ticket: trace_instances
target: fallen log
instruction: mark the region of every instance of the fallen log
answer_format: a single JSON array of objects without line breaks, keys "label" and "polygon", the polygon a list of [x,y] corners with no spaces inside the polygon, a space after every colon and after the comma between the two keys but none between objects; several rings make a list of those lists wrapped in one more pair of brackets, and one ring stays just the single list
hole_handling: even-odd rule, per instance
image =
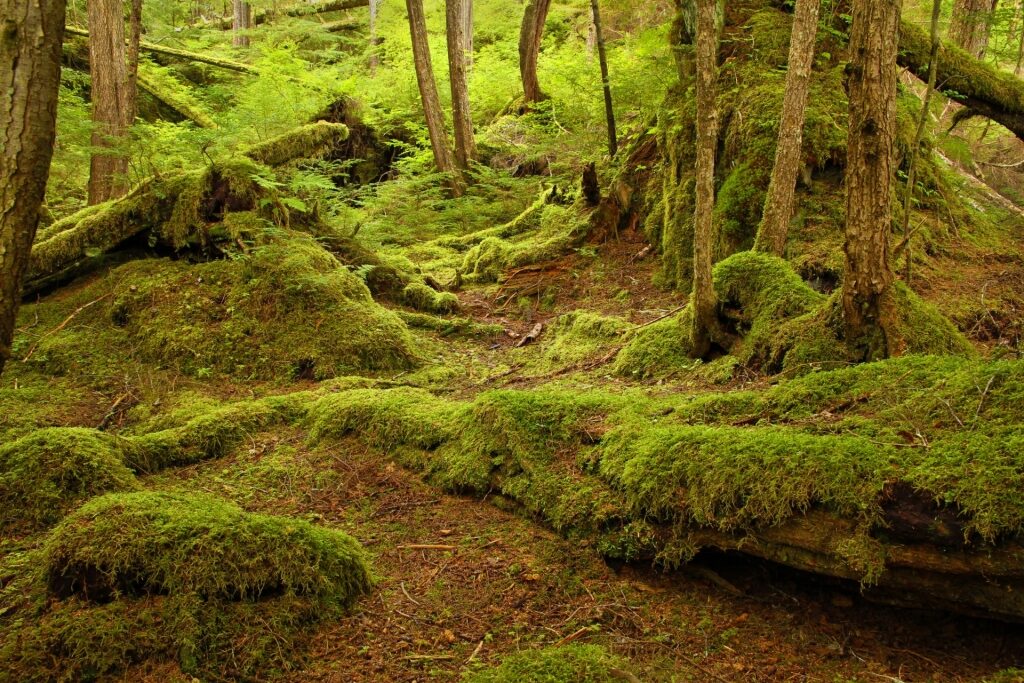
[{"label": "fallen log", "polygon": [[[369,0],[332,0],[328,2],[313,4],[301,4],[282,11],[275,12],[271,10],[260,10],[254,13],[252,25],[256,26],[267,22],[278,16],[293,17],[293,18],[360,8],[369,6]],[[208,23],[225,30],[232,29],[233,19],[229,17],[213,19]]]},{"label": "fallen log", "polygon": [[105,262],[100,256],[117,248],[141,233],[149,232],[156,241],[174,249],[179,249],[193,240],[207,241],[205,226],[221,219],[225,212],[251,210],[265,191],[252,178],[261,163],[267,166],[280,166],[298,158],[312,158],[325,154],[347,138],[348,130],[343,124],[317,123],[304,126],[253,146],[241,154],[242,158],[198,171],[182,172],[146,179],[125,196],[116,200],[88,208],[54,223],[38,233],[31,255],[23,296],[51,288]]},{"label": "fallen log", "polygon": [[150,95],[164,105],[202,129],[215,129],[219,127],[211,116],[207,113],[197,101],[190,101],[192,98],[186,96],[187,90],[182,89],[182,93],[176,93],[165,84],[160,82],[157,72],[147,65],[139,62],[136,82],[139,88]]},{"label": "fallen log", "polygon": [[[254,75],[259,75],[258,69],[236,61],[169,47],[163,46],[145,41],[141,41],[138,46],[141,51],[173,57],[189,61],[202,63],[228,70]],[[79,27],[69,26],[65,28],[65,35],[82,37],[88,40],[89,34],[87,30]]]},{"label": "fallen log", "polygon": [[[1024,81],[1009,73],[974,57],[944,40],[938,56],[937,71],[938,87],[944,94],[965,106],[970,114],[984,116],[1006,127],[1020,139],[1024,140]],[[910,22],[902,21],[899,45],[898,63],[920,78],[927,80],[931,43],[928,34],[922,29]]]}]

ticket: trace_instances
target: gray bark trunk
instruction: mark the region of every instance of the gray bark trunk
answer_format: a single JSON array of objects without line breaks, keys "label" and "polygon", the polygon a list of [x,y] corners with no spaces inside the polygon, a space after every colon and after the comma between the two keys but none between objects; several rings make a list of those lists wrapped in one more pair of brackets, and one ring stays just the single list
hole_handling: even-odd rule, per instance
[{"label": "gray bark trunk", "polygon": [[797,0],[790,44],[786,85],[774,166],[765,202],[762,219],[755,242],[755,249],[780,256],[784,254],[789,225],[792,215],[797,176],[801,165],[802,137],[814,52],[820,2],[816,0]]},{"label": "gray bark trunk", "polygon": [[467,6],[472,6],[472,0],[446,0],[447,43],[452,101],[456,160],[460,168],[467,169],[476,157],[476,147],[474,137],[468,90],[468,59],[466,27]]}]

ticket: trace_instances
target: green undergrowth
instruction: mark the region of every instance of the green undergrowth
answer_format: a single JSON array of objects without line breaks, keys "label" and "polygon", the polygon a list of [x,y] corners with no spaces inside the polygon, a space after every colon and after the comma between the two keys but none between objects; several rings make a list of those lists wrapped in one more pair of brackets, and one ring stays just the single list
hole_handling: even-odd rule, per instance
[{"label": "green undergrowth", "polygon": [[38,552],[40,570],[32,577],[31,604],[4,605],[13,612],[0,637],[0,671],[21,680],[80,680],[114,675],[139,662],[172,661],[190,675],[249,676],[283,672],[294,664],[299,646],[310,625],[341,614],[372,587],[372,577],[362,548],[346,534],[294,519],[247,513],[230,503],[197,494],[143,492],[107,495],[92,500],[54,529]]},{"label": "green undergrowth", "polygon": [[[308,235],[282,229],[260,233],[255,247],[234,257],[196,264],[152,258],[123,265],[69,299],[61,298],[24,309],[23,318],[34,315],[57,321],[71,313],[78,302],[94,302],[62,330],[40,339],[32,360],[49,372],[61,374],[88,372],[91,366],[117,361],[120,355],[201,377],[220,374],[250,379],[326,378],[351,373],[409,369],[418,364],[422,353],[403,321],[374,302],[365,284]],[[27,336],[20,341],[22,349],[34,342]],[[95,374],[105,374],[105,368],[98,367]]]},{"label": "green undergrowth", "polygon": [[499,666],[467,674],[462,679],[464,683],[610,683],[630,679],[623,673],[627,665],[623,659],[613,655],[604,648],[596,645],[569,644],[561,647],[552,647],[523,651],[506,657]]}]

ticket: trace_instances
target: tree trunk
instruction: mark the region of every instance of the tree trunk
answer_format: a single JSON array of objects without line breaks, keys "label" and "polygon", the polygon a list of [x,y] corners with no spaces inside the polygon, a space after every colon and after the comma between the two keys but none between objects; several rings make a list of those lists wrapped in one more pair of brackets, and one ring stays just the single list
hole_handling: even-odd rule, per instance
[{"label": "tree trunk", "polygon": [[133,122],[137,115],[138,109],[137,103],[138,97],[138,89],[137,85],[138,77],[139,58],[141,42],[141,30],[142,0],[131,0],[131,7],[127,53],[128,83],[128,97],[129,101],[128,114],[128,122]]},{"label": "tree trunk", "polygon": [[53,151],[65,12],[65,0],[0,0],[0,132],[0,242],[0,374],[11,353],[16,316],[21,297],[21,286],[38,225]]},{"label": "tree trunk", "polygon": [[242,0],[233,0],[233,45],[236,47],[248,47],[250,44],[250,39],[248,33],[252,26],[252,12],[250,4]]},{"label": "tree trunk", "polygon": [[473,65],[474,45],[474,5],[473,0],[463,0],[463,13],[462,18],[465,56],[467,69],[471,70]]},{"label": "tree trunk", "polygon": [[697,0],[696,64],[697,134],[695,176],[696,183],[695,204],[693,285],[691,300],[693,309],[692,352],[695,357],[705,357],[710,350],[714,334],[717,330],[717,302],[712,280],[712,246],[714,242],[713,210],[715,197],[714,182],[715,161],[718,133],[717,91],[719,34],[718,11],[718,0]]},{"label": "tree trunk", "polygon": [[127,190],[128,157],[116,148],[123,143],[129,126],[132,102],[129,91],[122,3],[118,0],[89,0],[88,5],[90,32],[89,51],[90,57],[91,92],[94,128],[91,140],[94,151],[91,158],[88,203],[92,205],[124,195]]},{"label": "tree trunk", "polygon": [[519,41],[519,57],[521,77],[524,90],[524,99],[527,104],[539,102],[545,98],[540,86],[537,74],[537,66],[544,28],[550,6],[550,0],[527,0]]},{"label": "tree trunk", "polygon": [[998,0],[955,0],[949,32],[949,38],[960,47],[975,57],[980,59],[984,57],[987,49],[993,15]]},{"label": "tree trunk", "polygon": [[472,5],[472,0],[446,0],[447,43],[452,101],[456,160],[460,168],[467,169],[476,157],[476,149],[468,91],[467,56],[465,27],[466,7]]},{"label": "tree trunk", "polygon": [[370,0],[369,9],[369,30],[370,34],[369,39],[370,48],[369,65],[371,74],[375,74],[376,70],[379,65],[379,56],[377,52],[378,41],[377,32],[377,22],[379,7],[381,0]]},{"label": "tree trunk", "polygon": [[910,150],[910,157],[908,163],[907,179],[904,200],[901,233],[903,237],[900,248],[906,248],[906,255],[904,280],[909,286],[911,278],[911,266],[912,260],[910,248],[911,233],[910,228],[910,219],[916,182],[917,165],[921,144],[926,129],[932,97],[936,86],[937,76],[937,63],[941,41],[939,33],[939,24],[942,0],[933,0],[930,30],[932,45],[931,49],[928,79],[913,143]]},{"label": "tree trunk", "polygon": [[605,46],[602,30],[598,0],[591,0],[591,6],[601,72],[605,107],[609,154],[613,158],[617,152],[617,136],[616,127]]},{"label": "tree trunk", "polygon": [[863,351],[864,360],[882,358],[898,352],[898,341],[895,337],[895,306],[892,293],[893,276],[889,262],[889,237],[892,229],[891,196],[894,169],[894,143],[896,131],[896,61],[901,5],[900,0],[854,0],[850,44],[851,63],[848,68],[849,112],[848,154],[846,173],[847,199],[845,258],[842,299],[846,338],[851,347]]},{"label": "tree trunk", "polygon": [[757,250],[783,256],[792,214],[796,182],[801,163],[802,137],[816,37],[820,0],[797,0],[790,44],[786,85],[774,166],[754,247]]},{"label": "tree trunk", "polygon": [[438,170],[451,176],[453,192],[458,196],[462,194],[462,178],[450,148],[440,101],[434,77],[428,39],[426,22],[422,0],[406,0],[409,21],[416,74],[423,105],[424,113],[436,165]]}]

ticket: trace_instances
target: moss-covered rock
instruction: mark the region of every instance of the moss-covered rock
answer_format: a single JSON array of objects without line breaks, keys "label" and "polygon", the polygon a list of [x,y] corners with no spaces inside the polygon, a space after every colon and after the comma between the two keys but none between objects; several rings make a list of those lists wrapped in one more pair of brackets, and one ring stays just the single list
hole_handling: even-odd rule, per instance
[{"label": "moss-covered rock", "polygon": [[499,666],[465,675],[463,679],[464,683],[614,683],[630,679],[623,672],[627,665],[622,658],[613,655],[601,646],[570,644],[562,647],[552,647],[524,651],[505,658]]},{"label": "moss-covered rock", "polygon": [[31,531],[57,522],[73,506],[88,498],[107,492],[136,490],[139,485],[132,471],[125,465],[122,457],[121,440],[114,436],[91,429],[71,428],[48,428],[35,431],[17,440],[0,445],[0,528],[9,531]]},{"label": "moss-covered rock", "polygon": [[665,376],[694,367],[696,362],[692,357],[691,331],[692,327],[692,308],[688,305],[681,313],[656,322],[638,330],[629,340],[616,358],[613,369],[616,374],[639,379],[654,377]]},{"label": "moss-covered rock", "polygon": [[371,588],[372,579],[362,548],[342,532],[316,527],[299,520],[246,513],[231,504],[211,497],[173,493],[106,494],[86,504],[52,531],[40,552],[42,572],[36,583],[39,617],[14,621],[0,635],[0,672],[22,681],[85,680],[122,673],[131,665],[176,662],[186,674],[206,677],[267,675],[291,665],[309,625],[339,614]]}]

